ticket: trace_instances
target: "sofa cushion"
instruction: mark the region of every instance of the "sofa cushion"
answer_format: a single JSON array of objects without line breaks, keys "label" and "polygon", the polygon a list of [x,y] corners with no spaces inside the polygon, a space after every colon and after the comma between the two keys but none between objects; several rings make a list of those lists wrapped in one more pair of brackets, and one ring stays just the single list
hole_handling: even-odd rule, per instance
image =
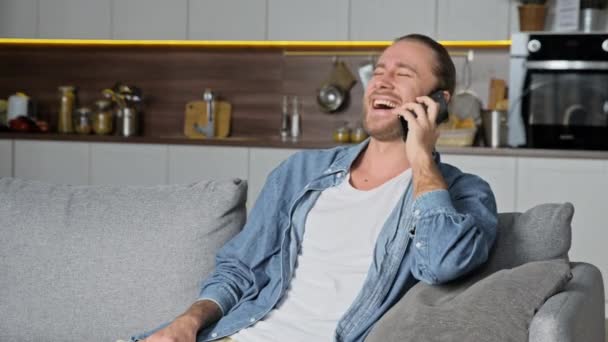
[{"label": "sofa cushion", "polygon": [[481,272],[488,274],[497,270],[515,267],[531,261],[547,260],[560,258],[567,259],[571,243],[571,222],[574,212],[574,206],[570,203],[562,204],[544,204],[538,205],[522,213],[503,213],[499,214],[497,237],[488,259]]},{"label": "sofa cushion", "polygon": [[528,325],[536,311],[540,308],[547,298],[560,291],[571,276],[569,264],[564,260],[556,260],[531,262],[509,270],[501,270],[483,278],[480,274],[443,285],[433,286],[420,282],[407,292],[400,302],[390,309],[374,327],[366,341],[370,342],[391,341],[424,341],[429,342],[438,341],[476,341],[483,342],[528,341]]},{"label": "sofa cushion", "polygon": [[205,181],[190,185],[176,185],[149,187],[84,186],[55,185],[3,177],[0,181],[0,290],[0,341],[114,341],[173,318],[197,298],[200,282],[212,270],[216,250],[239,231],[245,220],[246,183],[240,180],[220,181]]}]

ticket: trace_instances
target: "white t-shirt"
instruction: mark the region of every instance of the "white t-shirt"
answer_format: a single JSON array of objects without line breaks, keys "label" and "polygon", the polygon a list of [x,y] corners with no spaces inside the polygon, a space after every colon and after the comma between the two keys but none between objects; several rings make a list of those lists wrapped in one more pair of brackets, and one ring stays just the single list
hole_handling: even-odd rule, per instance
[{"label": "white t-shirt", "polygon": [[338,186],[324,190],[307,216],[303,240],[293,277],[284,297],[268,315],[253,325],[231,336],[236,342],[303,341],[332,341],[338,321],[350,306],[361,289],[371,263],[376,240],[386,220],[412,178],[409,169],[400,175],[369,191],[356,190],[350,183],[350,175]]}]

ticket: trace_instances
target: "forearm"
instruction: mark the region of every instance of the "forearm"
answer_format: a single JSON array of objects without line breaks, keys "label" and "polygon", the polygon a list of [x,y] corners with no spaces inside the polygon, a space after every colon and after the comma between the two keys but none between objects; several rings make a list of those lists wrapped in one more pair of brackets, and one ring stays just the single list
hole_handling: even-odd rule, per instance
[{"label": "forearm", "polygon": [[201,300],[196,302],[184,313],[176,318],[177,321],[196,332],[212,324],[221,318],[222,312],[219,306],[214,302],[210,300]]},{"label": "forearm", "polygon": [[425,193],[436,190],[447,189],[447,185],[432,156],[432,155],[424,153],[420,153],[412,164],[412,170],[414,190],[414,199]]}]

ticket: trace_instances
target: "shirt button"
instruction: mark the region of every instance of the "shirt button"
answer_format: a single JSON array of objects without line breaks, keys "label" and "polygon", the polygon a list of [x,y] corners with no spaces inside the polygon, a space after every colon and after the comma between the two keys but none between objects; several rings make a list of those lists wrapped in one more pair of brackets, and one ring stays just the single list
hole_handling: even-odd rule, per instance
[{"label": "shirt button", "polygon": [[250,320],[248,320],[252,323],[255,322],[255,318],[250,318]]},{"label": "shirt button", "polygon": [[339,179],[340,178],[343,176],[343,173],[341,172],[336,175]]},{"label": "shirt button", "polygon": [[417,209],[414,211],[414,216],[418,217],[420,215],[420,211],[421,210]]},{"label": "shirt button", "polygon": [[211,337],[215,338],[216,336],[217,338],[218,334],[214,332],[214,333],[211,334]]},{"label": "shirt button", "polygon": [[424,245],[420,242],[418,242],[415,244],[416,248],[421,249],[423,246]]}]

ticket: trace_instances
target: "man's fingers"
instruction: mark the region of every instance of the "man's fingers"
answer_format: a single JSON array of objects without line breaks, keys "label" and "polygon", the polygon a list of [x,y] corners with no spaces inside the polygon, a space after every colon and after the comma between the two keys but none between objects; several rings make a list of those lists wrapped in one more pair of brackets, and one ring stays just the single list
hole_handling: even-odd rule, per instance
[{"label": "man's fingers", "polygon": [[435,125],[438,114],[439,107],[437,102],[435,102],[431,97],[427,96],[416,97],[416,101],[425,105],[427,108],[426,112],[429,123],[433,123],[433,125]]}]

